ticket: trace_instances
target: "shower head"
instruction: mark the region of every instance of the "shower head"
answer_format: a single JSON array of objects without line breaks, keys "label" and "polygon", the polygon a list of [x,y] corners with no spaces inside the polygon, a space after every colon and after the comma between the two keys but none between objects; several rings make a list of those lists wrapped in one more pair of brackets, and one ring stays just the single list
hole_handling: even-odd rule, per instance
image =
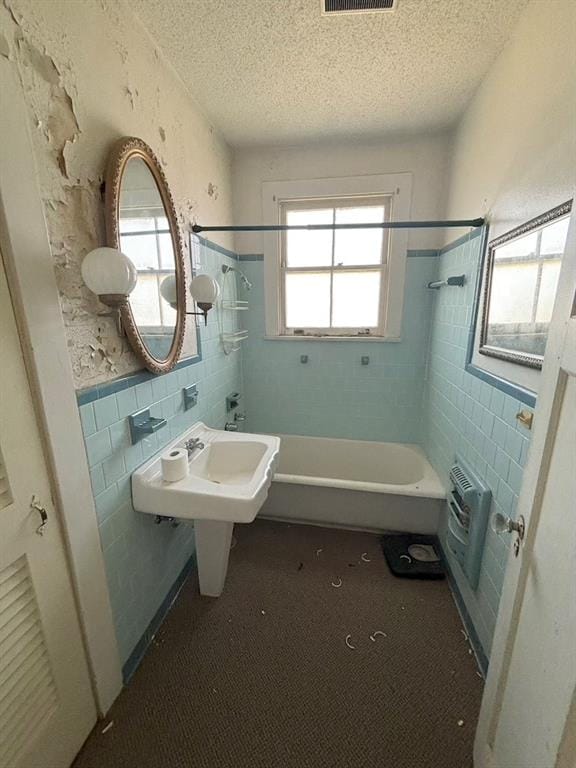
[{"label": "shower head", "polygon": [[242,284],[246,291],[250,291],[253,287],[251,282],[248,279],[243,272],[236,268],[223,264],[222,267],[222,272],[225,274],[229,272],[236,272],[239,276]]}]

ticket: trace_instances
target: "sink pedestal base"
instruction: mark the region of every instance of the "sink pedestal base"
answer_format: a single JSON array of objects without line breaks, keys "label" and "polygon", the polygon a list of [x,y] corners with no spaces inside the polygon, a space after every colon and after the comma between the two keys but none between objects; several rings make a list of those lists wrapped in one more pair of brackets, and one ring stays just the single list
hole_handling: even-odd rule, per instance
[{"label": "sink pedestal base", "polygon": [[198,568],[200,591],[201,595],[213,597],[219,597],[223,590],[227,571],[231,540],[234,523],[230,522],[207,520],[194,520],[196,553]]}]

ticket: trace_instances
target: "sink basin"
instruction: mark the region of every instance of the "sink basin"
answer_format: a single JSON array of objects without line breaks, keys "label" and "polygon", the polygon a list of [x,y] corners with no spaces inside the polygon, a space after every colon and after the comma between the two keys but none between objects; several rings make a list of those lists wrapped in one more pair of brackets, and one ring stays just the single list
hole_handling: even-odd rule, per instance
[{"label": "sink basin", "polygon": [[[224,586],[234,523],[252,523],[266,498],[279,455],[280,439],[274,436],[234,433],[212,429],[198,422],[132,474],[133,507],[138,511],[159,516],[194,520],[196,554],[201,594],[213,597],[220,596]],[[162,477],[161,456],[177,447],[185,450],[186,441],[197,438],[205,447],[196,449],[189,459],[189,475],[178,482],[165,482]]]},{"label": "sink basin", "polygon": [[[183,519],[208,520],[248,523],[253,521],[266,498],[279,452],[280,441],[278,437],[240,433],[233,433],[212,429],[199,422],[132,474],[133,501],[135,509],[141,512]],[[176,482],[167,482],[162,479],[160,456],[175,448],[185,448],[186,441],[197,437],[204,445],[203,449],[195,450],[189,461],[189,476]]]},{"label": "sink basin", "polygon": [[229,440],[221,439],[211,443],[191,462],[190,471],[193,476],[204,479],[213,484],[218,484],[236,486],[248,485],[253,479],[259,464],[266,453],[267,447],[265,443],[261,442],[241,440]]}]

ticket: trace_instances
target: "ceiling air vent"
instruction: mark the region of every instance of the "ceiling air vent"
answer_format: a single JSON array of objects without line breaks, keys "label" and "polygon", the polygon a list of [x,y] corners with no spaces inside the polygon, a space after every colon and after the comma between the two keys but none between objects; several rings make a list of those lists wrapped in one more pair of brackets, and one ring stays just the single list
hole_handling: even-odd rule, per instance
[{"label": "ceiling air vent", "polygon": [[351,13],[391,11],[395,10],[398,0],[321,0],[324,14],[336,14]]}]

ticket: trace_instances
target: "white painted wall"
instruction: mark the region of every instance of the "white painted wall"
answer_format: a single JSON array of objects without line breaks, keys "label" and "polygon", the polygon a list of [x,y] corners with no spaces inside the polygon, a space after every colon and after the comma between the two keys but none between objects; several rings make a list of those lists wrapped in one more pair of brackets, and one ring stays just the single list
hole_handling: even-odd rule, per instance
[{"label": "white painted wall", "polygon": [[[443,217],[446,202],[445,191],[449,168],[450,134],[443,133],[424,137],[414,137],[367,143],[328,143],[283,147],[255,147],[235,150],[232,180],[234,224],[262,224],[262,205],[261,186],[263,181],[277,181],[411,172],[413,176],[413,189],[410,218],[415,219],[437,219]],[[441,244],[441,231],[431,230],[410,233],[408,248],[433,248]],[[236,236],[235,247],[240,253],[263,253],[262,237],[256,233],[241,233]]]},{"label": "white painted wall", "polygon": [[[466,111],[455,133],[452,164],[448,187],[447,218],[458,218],[472,212],[489,218],[491,239],[508,231],[568,200],[573,196],[576,182],[576,3],[572,0],[533,0],[527,6],[509,41],[482,83]],[[521,369],[516,365],[476,354],[473,361],[482,368],[534,391],[538,392],[540,371]],[[450,242],[463,231],[445,231],[445,243]]]},{"label": "white painted wall", "polygon": [[[485,78],[467,109],[456,132],[449,186],[447,213],[450,218],[473,214],[490,216],[492,237],[503,233],[572,197],[576,166],[576,3],[572,0],[532,0],[525,9],[509,41]],[[446,232],[446,242],[453,240],[454,233]]]}]

